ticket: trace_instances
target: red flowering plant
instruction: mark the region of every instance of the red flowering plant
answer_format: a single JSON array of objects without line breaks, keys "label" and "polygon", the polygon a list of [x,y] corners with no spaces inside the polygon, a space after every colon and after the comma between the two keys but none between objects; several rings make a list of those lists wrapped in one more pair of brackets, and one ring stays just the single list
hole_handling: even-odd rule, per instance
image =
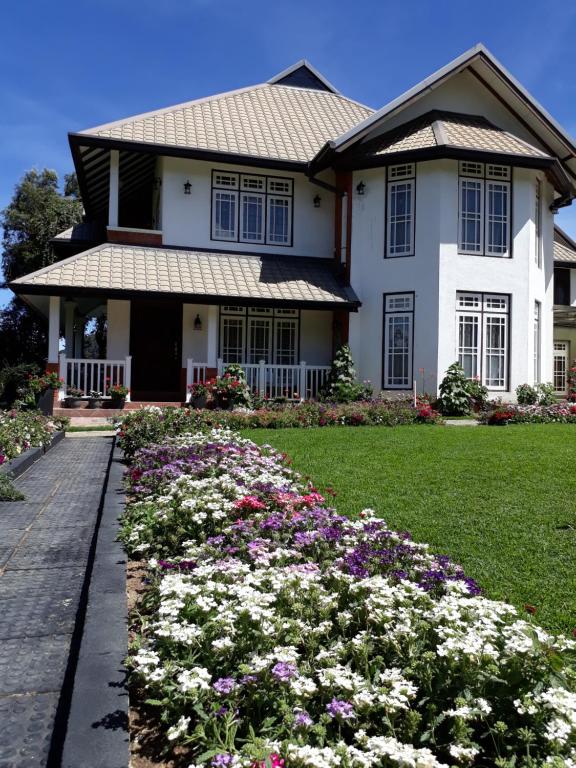
[{"label": "red flowering plant", "polygon": [[576,402],[576,359],[572,364],[568,372],[568,390],[567,399],[571,402]]},{"label": "red flowering plant", "polygon": [[503,425],[508,423],[515,415],[513,411],[503,408],[499,407],[494,410],[490,415],[487,422],[490,425]]},{"label": "red flowering plant", "polygon": [[[210,382],[198,382],[191,384],[189,384],[187,388],[189,393],[192,400],[200,398],[204,398],[208,396],[209,392]],[[215,380],[211,380],[212,382]]]},{"label": "red flowering plant", "polygon": [[421,398],[418,398],[416,402],[417,418],[418,422],[433,424],[438,423],[441,419],[440,413],[433,408],[429,401],[429,396],[425,396]]},{"label": "red flowering plant", "polygon": [[107,394],[113,399],[119,400],[127,397],[129,393],[129,389],[125,386],[121,384],[116,384],[108,387]]},{"label": "red flowering plant", "polygon": [[218,404],[222,406],[228,405],[250,407],[250,394],[249,389],[243,369],[238,365],[229,365],[222,376],[217,377],[212,383],[211,390]]},{"label": "red flowering plant", "polygon": [[38,375],[30,375],[28,381],[28,389],[34,394],[39,394],[49,389],[56,390],[60,389],[64,385],[64,380],[60,378],[56,372],[45,371],[45,373]]}]

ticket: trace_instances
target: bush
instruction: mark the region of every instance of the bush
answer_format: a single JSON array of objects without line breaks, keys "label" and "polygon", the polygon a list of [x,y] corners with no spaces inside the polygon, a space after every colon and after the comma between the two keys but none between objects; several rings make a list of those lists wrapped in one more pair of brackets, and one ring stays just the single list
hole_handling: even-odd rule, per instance
[{"label": "bush", "polygon": [[122,537],[130,554],[150,556],[147,593],[139,605],[130,665],[157,717],[167,743],[185,747],[186,765],[246,768],[286,765],[290,768],[379,768],[459,765],[528,768],[572,765],[576,725],[574,641],[547,633],[518,616],[514,607],[482,597],[476,584],[445,556],[437,556],[405,534],[392,531],[369,509],[354,521],[336,513],[314,489],[288,468],[280,455],[223,430],[187,436],[138,452],[126,476],[131,499],[123,522]]},{"label": "bush", "polygon": [[149,407],[127,413],[119,424],[119,445],[129,458],[140,448],[147,444],[196,430],[223,426],[238,430],[253,428],[263,428],[267,429],[373,425],[390,426],[420,423],[439,423],[440,415],[428,405],[424,413],[421,408],[414,408],[409,400],[373,400],[359,403],[327,404],[310,401],[286,406],[281,404],[252,411],[232,410],[194,410],[186,408],[165,408]]},{"label": "bush", "polygon": [[441,411],[444,415],[459,416],[469,414],[471,405],[470,382],[466,377],[463,369],[458,362],[454,362],[447,370],[446,374],[439,387],[440,394],[439,403]]},{"label": "bush", "polygon": [[516,387],[516,396],[518,404],[525,405],[530,405],[538,403],[538,394],[535,388],[528,384],[522,384]]},{"label": "bush", "polygon": [[35,364],[21,364],[14,366],[5,366],[0,371],[0,402],[8,407],[12,406],[16,400],[23,399],[28,391],[30,379],[38,375],[40,368]]},{"label": "bush", "polygon": [[369,399],[372,394],[372,388],[369,382],[360,383],[356,381],[356,375],[349,345],[343,345],[337,352],[332,363],[330,371],[320,394],[322,400],[337,403],[349,403]]},{"label": "bush", "polygon": [[482,423],[492,424],[503,421],[507,423],[576,423],[576,405],[567,402],[550,405],[520,405],[495,403],[479,417]]},{"label": "bush", "polygon": [[12,410],[10,411],[0,411],[0,464],[18,456],[24,451],[32,447],[37,447],[49,444],[52,434],[61,427],[57,420],[48,418],[37,412]]},{"label": "bush", "polygon": [[540,383],[536,385],[538,401],[537,399],[538,405],[547,406],[555,404],[558,400],[553,383]]},{"label": "bush", "polygon": [[482,385],[478,378],[467,380],[467,389],[473,410],[477,412],[482,411],[485,409],[488,403],[488,390],[486,386]]}]

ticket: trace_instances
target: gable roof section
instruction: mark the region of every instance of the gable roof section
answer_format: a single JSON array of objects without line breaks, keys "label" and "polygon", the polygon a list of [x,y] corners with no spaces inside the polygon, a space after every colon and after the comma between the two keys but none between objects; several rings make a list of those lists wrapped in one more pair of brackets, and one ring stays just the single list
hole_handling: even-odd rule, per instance
[{"label": "gable roof section", "polygon": [[189,102],[96,127],[71,135],[71,141],[78,145],[89,144],[94,140],[117,141],[128,147],[139,145],[174,148],[211,153],[222,153],[242,158],[255,158],[301,164],[307,164],[328,140],[346,131],[370,115],[374,111],[331,90],[321,90],[276,83],[266,83]]},{"label": "gable roof section", "polygon": [[546,148],[550,155],[559,158],[572,179],[576,181],[576,146],[574,141],[552,117],[482,44],[478,44],[366,118],[361,122],[325,145],[313,162],[313,167],[321,168],[335,152],[339,154],[366,137],[379,126],[385,124],[386,120],[397,114],[446,81],[464,70],[469,70],[499,101],[503,102],[521,124]]},{"label": "gable roof section", "polygon": [[576,267],[576,242],[569,237],[560,227],[556,226],[554,228],[554,242],[553,246],[554,262],[564,263],[571,266]]},{"label": "gable roof section", "polygon": [[186,297],[205,303],[279,304],[303,308],[355,310],[360,304],[355,294],[335,273],[331,259],[200,251],[194,250],[153,248],[115,244],[103,244],[13,281],[10,286],[14,292],[22,294],[132,296],[136,295]]},{"label": "gable roof section", "polygon": [[327,91],[338,94],[339,92],[324,76],[305,59],[303,59],[284,70],[269,80],[268,84],[274,84],[289,85],[293,87],[303,87]]}]

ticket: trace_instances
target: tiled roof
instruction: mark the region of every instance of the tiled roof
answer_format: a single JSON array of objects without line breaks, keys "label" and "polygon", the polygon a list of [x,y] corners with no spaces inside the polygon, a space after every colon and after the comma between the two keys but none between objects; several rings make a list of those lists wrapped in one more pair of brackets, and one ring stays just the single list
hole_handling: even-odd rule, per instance
[{"label": "tiled roof", "polygon": [[186,103],[85,130],[80,134],[142,143],[238,154],[254,157],[301,162],[309,162],[327,141],[348,130],[371,114],[373,110],[333,92],[273,84],[260,84],[252,87]]},{"label": "tiled roof", "polygon": [[443,146],[471,150],[539,158],[548,158],[547,154],[520,138],[497,127],[481,116],[472,116],[442,112],[431,112],[419,118],[403,125],[384,135],[376,142],[370,144],[370,153],[376,156]]},{"label": "tiled roof", "polygon": [[50,294],[50,288],[86,289],[182,295],[204,297],[219,297],[231,300],[285,301],[296,304],[329,304],[350,307],[359,303],[353,291],[339,280],[332,268],[332,261],[327,259],[286,256],[259,255],[143,247],[106,243],[13,281],[11,285],[18,293],[26,293],[27,287],[37,292],[39,288],[46,288],[46,294]]},{"label": "tiled roof", "polygon": [[576,243],[562,231],[559,227],[554,227],[554,243],[553,247],[554,261],[561,262],[576,263]]}]

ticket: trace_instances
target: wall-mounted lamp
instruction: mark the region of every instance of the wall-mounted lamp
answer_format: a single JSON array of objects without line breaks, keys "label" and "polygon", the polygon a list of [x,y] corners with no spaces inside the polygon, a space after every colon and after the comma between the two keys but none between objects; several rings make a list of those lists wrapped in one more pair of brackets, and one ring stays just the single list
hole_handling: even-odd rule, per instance
[{"label": "wall-mounted lamp", "polygon": [[188,179],[184,184],[183,186],[184,188],[184,194],[188,195],[192,194],[191,193],[192,184],[191,184]]},{"label": "wall-mounted lamp", "polygon": [[319,208],[321,204],[321,198],[319,194],[317,194],[313,199],[313,204],[315,208]]},{"label": "wall-mounted lamp", "polygon": [[195,319],[194,320],[193,326],[195,331],[201,331],[202,329],[202,321],[199,314],[197,314]]},{"label": "wall-mounted lamp", "polygon": [[365,190],[366,186],[364,182],[360,181],[356,187],[357,194],[361,196],[365,194]]}]

